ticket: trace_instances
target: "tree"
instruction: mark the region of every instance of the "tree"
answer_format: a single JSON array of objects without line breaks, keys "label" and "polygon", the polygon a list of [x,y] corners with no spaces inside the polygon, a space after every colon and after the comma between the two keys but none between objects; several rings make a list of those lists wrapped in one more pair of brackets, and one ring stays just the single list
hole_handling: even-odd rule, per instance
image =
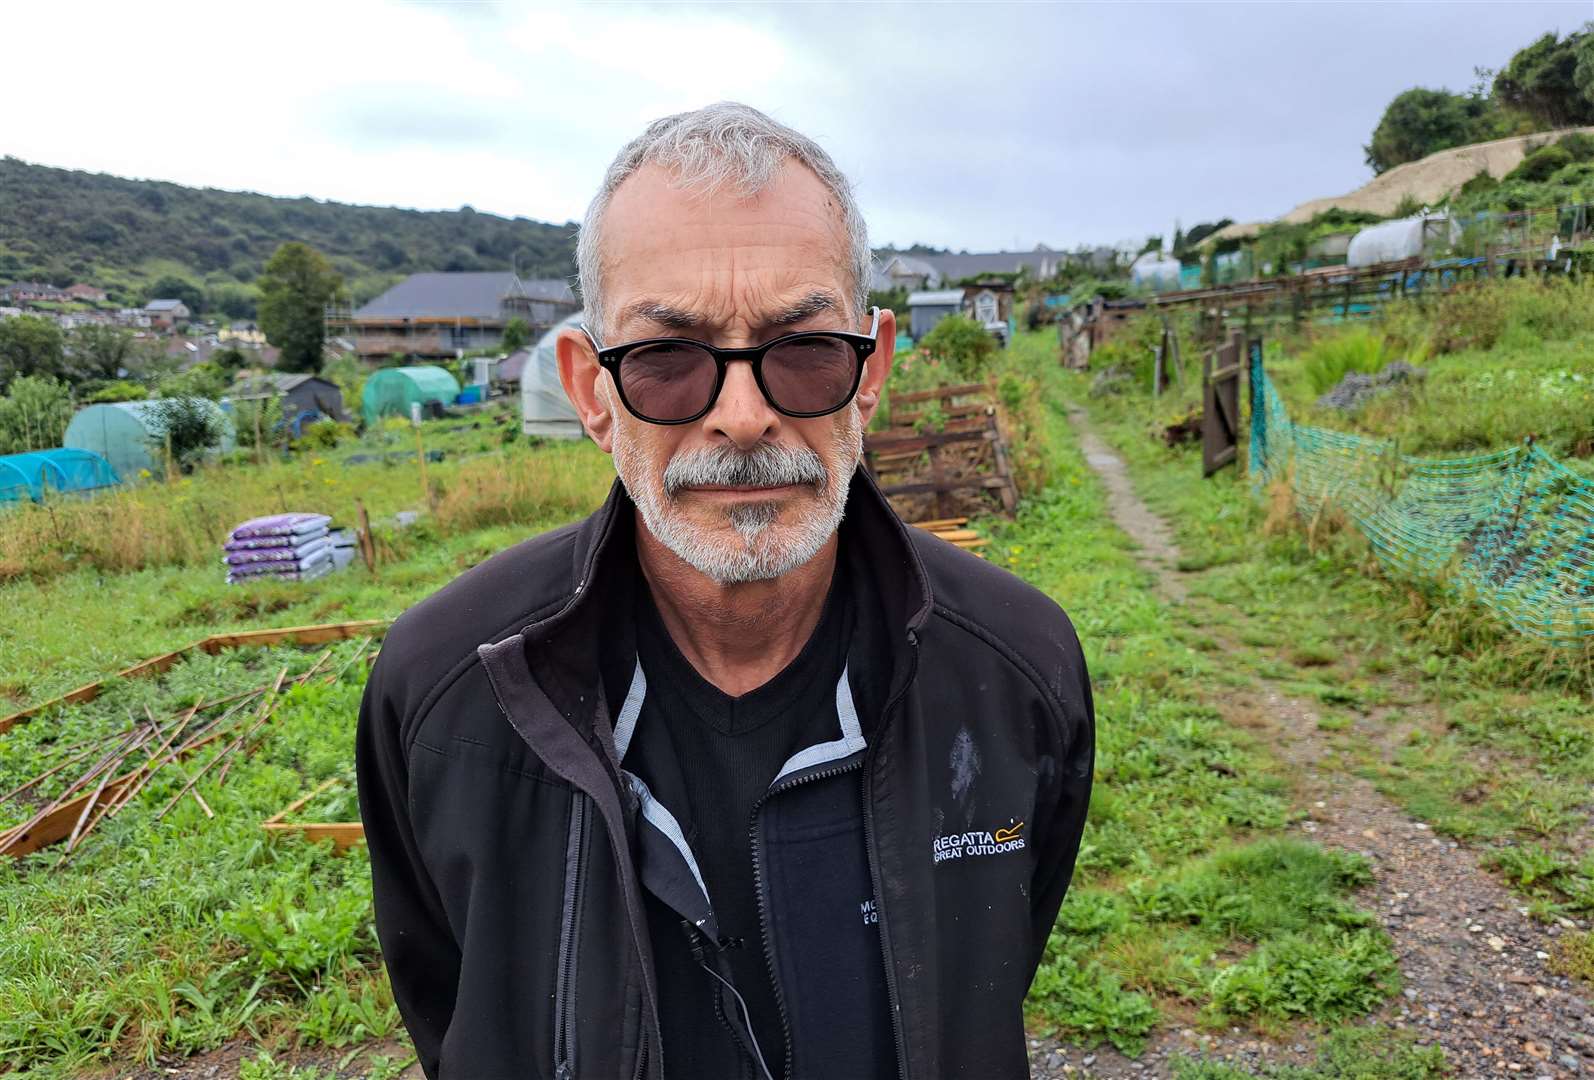
[{"label": "tree", "polygon": [[60,375],[64,366],[64,335],[53,320],[36,316],[16,316],[0,320],[0,391],[4,391],[14,378],[29,375]]},{"label": "tree", "polygon": [[290,242],[280,246],[269,261],[257,283],[260,294],[258,309],[259,323],[269,342],[280,350],[278,367],[287,371],[318,372],[323,361],[325,307],[342,293],[342,280],[320,253],[302,243]]},{"label": "tree", "polygon": [[178,299],[195,314],[204,309],[204,294],[200,287],[192,282],[175,275],[168,274],[159,278],[150,288],[147,300],[162,299]]},{"label": "tree", "polygon": [[529,323],[523,318],[517,316],[508,320],[503,333],[501,343],[503,350],[513,352],[525,347],[530,343],[531,335],[531,328]]},{"label": "tree", "polygon": [[[1584,91],[1589,77],[1594,77],[1594,58],[1591,53],[1594,31],[1585,30],[1560,40],[1555,33],[1547,33],[1514,55],[1494,80],[1494,95],[1503,104],[1529,116],[1542,128],[1549,128],[1594,123],[1594,99]],[[1580,83],[1579,69],[1585,65],[1584,78]]]},{"label": "tree", "polygon": [[94,380],[115,380],[135,368],[137,351],[135,335],[130,331],[109,325],[86,324],[73,331],[66,340],[70,356],[66,366],[74,378],[81,381]]},{"label": "tree", "polygon": [[1378,174],[1400,164],[1420,159],[1438,151],[1464,145],[1490,137],[1495,107],[1489,99],[1475,95],[1462,95],[1443,90],[1412,88],[1396,96],[1386,109],[1364,151],[1367,164]]},{"label": "tree", "polygon": [[190,472],[204,454],[218,446],[224,431],[223,422],[210,402],[194,397],[172,397],[158,400],[151,407],[148,416],[149,443],[153,453],[162,458],[168,451],[183,472]]},{"label": "tree", "polygon": [[73,411],[70,393],[66,384],[47,375],[23,375],[13,381],[6,396],[0,399],[0,453],[14,453],[59,446]]}]

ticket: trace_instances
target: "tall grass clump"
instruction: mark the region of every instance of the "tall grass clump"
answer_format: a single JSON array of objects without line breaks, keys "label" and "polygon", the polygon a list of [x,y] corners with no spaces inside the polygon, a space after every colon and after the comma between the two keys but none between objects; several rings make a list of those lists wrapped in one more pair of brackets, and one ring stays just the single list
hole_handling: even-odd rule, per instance
[{"label": "tall grass clump", "polygon": [[[201,465],[189,477],[136,483],[84,497],[58,496],[0,511],[0,582],[20,577],[48,578],[85,565],[110,574],[160,567],[217,565],[221,543],[232,526],[252,517],[295,510],[331,514],[335,525],[354,525],[361,502],[375,521],[402,509],[426,506],[414,460],[349,464],[318,458],[252,464]],[[584,441],[578,444],[519,448],[430,465],[427,476],[436,501],[434,522],[444,533],[589,511],[601,503],[613,473],[606,457]]]},{"label": "tall grass clump", "polygon": [[1388,306],[1384,314],[1384,331],[1397,345],[1414,346],[1427,339],[1438,354],[1474,349],[1490,349],[1499,344],[1524,345],[1571,338],[1594,332],[1594,278],[1543,278],[1512,278],[1456,288],[1446,293],[1402,300]]},{"label": "tall grass clump", "polygon": [[1303,357],[1303,371],[1314,393],[1320,395],[1326,393],[1340,383],[1348,373],[1374,374],[1395,356],[1387,339],[1362,327],[1357,327],[1340,334],[1318,340],[1308,347]]}]

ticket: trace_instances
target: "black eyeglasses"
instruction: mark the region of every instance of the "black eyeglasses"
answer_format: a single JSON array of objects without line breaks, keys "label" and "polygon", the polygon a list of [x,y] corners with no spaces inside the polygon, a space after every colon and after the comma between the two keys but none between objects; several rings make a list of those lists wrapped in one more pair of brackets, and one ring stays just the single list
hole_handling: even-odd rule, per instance
[{"label": "black eyeglasses", "polygon": [[584,328],[602,366],[611,373],[626,409],[645,422],[663,425],[686,424],[700,419],[712,409],[723,387],[728,363],[749,360],[756,383],[771,407],[784,416],[802,419],[833,414],[852,400],[860,382],[865,361],[876,348],[880,312],[874,307],[870,332],[866,335],[840,331],[812,331],[789,334],[751,348],[726,349],[685,338],[648,338],[603,349]]}]

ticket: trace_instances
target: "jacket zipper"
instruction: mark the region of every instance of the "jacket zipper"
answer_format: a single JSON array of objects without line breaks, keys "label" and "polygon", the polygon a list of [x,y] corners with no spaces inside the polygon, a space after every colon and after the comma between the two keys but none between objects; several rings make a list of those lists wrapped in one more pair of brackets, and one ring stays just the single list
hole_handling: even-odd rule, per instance
[{"label": "jacket zipper", "polygon": [[[890,1012],[897,1059],[899,1080],[910,1080],[906,1041],[900,1013],[900,999],[887,920],[887,905],[878,864],[877,846],[875,841],[872,796],[872,770],[865,770],[861,794],[866,848],[875,900]],[[918,660],[918,635],[910,630],[907,637],[910,648],[910,670],[900,690],[888,701],[882,713],[883,718],[888,718],[915,679]]]},{"label": "jacket zipper", "polygon": [[573,791],[567,849],[555,999],[554,1062],[556,1080],[573,1080],[576,1074],[577,1020],[574,1002],[579,943],[579,915],[581,882],[585,871],[587,798],[581,791]]},{"label": "jacket zipper", "polygon": [[[766,801],[772,796],[807,783],[840,775],[861,768],[861,758],[843,766],[822,770],[788,782],[767,792],[754,806],[750,824],[750,844],[753,856],[754,881],[763,950],[770,979],[776,998],[784,1042],[783,1074],[775,1080],[783,1080],[791,1075],[793,1050],[788,1014],[775,962],[770,934],[762,867],[762,846],[759,825],[759,815]],[[888,987],[890,975],[888,967]]]},{"label": "jacket zipper", "polygon": [[872,884],[875,894],[879,933],[882,949],[889,1007],[896,1050],[899,1080],[909,1080],[905,1040],[900,1013],[900,1001],[886,916],[886,907],[876,855],[870,785],[866,775],[863,794],[863,814],[866,850],[868,854]]}]

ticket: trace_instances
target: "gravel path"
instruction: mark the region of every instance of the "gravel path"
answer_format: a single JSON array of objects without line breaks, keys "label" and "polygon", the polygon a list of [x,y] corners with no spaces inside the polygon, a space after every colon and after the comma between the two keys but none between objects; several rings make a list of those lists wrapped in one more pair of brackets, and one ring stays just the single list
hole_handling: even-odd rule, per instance
[{"label": "gravel path", "polygon": [[[1519,900],[1479,866],[1476,852],[1438,836],[1385,799],[1368,782],[1333,768],[1314,706],[1287,696],[1265,682],[1253,695],[1229,695],[1219,704],[1228,719],[1267,740],[1282,760],[1297,767],[1297,805],[1308,814],[1294,829],[1324,844],[1364,854],[1374,866],[1374,882],[1357,897],[1364,908],[1374,911],[1394,943],[1406,989],[1373,1019],[1416,1033],[1418,1043],[1441,1045],[1458,1077],[1594,1077],[1594,1010],[1587,989],[1549,971],[1546,961],[1559,934],[1583,925],[1566,920],[1547,927],[1528,917]],[[1158,1033],[1145,1054],[1135,1061],[1106,1048],[1090,1051],[1032,1039],[1032,1067],[1037,1080],[1065,1077],[1168,1077],[1170,1056],[1180,1053],[1254,1067],[1265,1062],[1308,1062],[1315,1056],[1307,1041],[1272,1042],[1236,1029],[1215,1036],[1177,1027]],[[1082,413],[1070,414],[1088,462],[1107,486],[1113,520],[1141,546],[1140,562],[1157,577],[1162,594],[1177,604],[1187,592],[1177,578],[1178,551],[1167,526],[1135,495],[1123,463],[1089,428]]]}]

